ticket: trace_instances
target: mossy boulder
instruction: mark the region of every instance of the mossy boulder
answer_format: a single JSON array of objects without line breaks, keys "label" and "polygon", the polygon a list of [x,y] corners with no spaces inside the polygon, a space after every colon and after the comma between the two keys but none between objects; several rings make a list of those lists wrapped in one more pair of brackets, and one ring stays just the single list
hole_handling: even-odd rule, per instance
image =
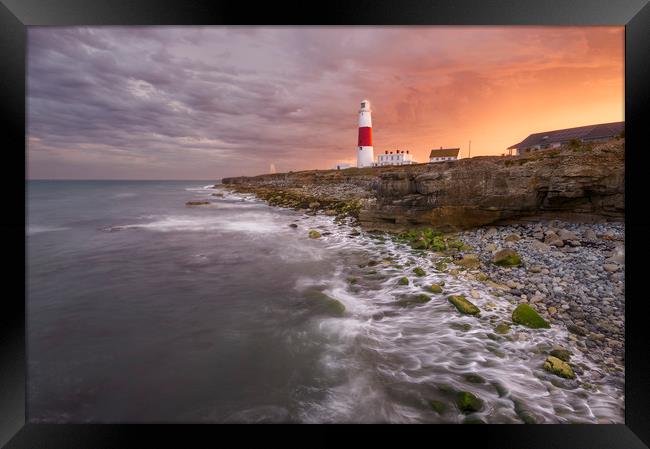
[{"label": "mossy boulder", "polygon": [[495,332],[498,334],[506,334],[510,331],[510,327],[508,324],[504,323],[499,323],[495,328]]},{"label": "mossy boulder", "polygon": [[566,362],[556,357],[552,356],[548,356],[546,360],[543,365],[543,368],[547,371],[564,378],[570,379],[574,379],[576,377],[574,372],[571,366]]},{"label": "mossy boulder", "polygon": [[464,379],[470,383],[474,383],[481,384],[485,382],[485,379],[481,376],[475,373],[469,373],[465,375],[464,374]]},{"label": "mossy boulder", "polygon": [[407,277],[403,277],[399,279],[398,284],[401,285],[409,285],[409,281]]},{"label": "mossy boulder", "polygon": [[468,254],[459,260],[455,261],[454,260],[454,264],[461,266],[467,269],[474,269],[480,267],[480,261],[477,254]]},{"label": "mossy boulder", "polygon": [[480,309],[472,303],[466,299],[463,295],[453,295],[448,297],[449,302],[453,304],[459,312],[463,314],[474,315],[480,315]]},{"label": "mossy boulder", "polygon": [[433,283],[433,284],[430,285],[429,290],[434,293],[439,294],[443,292],[443,291],[442,287],[438,284]]},{"label": "mossy boulder", "polygon": [[429,404],[430,408],[437,412],[439,414],[440,414],[444,413],[447,408],[447,404],[441,401],[437,400],[430,400],[428,404]]},{"label": "mossy boulder", "polygon": [[507,248],[499,251],[493,256],[492,262],[498,266],[509,267],[519,266],[521,263],[521,259],[518,253],[511,249]]},{"label": "mossy boulder", "polygon": [[447,263],[443,261],[438,261],[434,266],[437,271],[439,271],[443,272],[447,270],[448,266],[448,264]]},{"label": "mossy boulder", "polygon": [[483,406],[483,401],[477,396],[470,392],[465,391],[461,391],[456,394],[456,403],[461,412],[465,413],[469,413],[476,412],[481,410]]},{"label": "mossy boulder", "polygon": [[204,205],[208,205],[211,203],[208,201],[189,201],[185,203],[188,206],[195,206]]},{"label": "mossy boulder", "polygon": [[308,234],[309,238],[316,239],[321,237],[321,233],[315,230],[310,230]]},{"label": "mossy boulder", "polygon": [[549,354],[565,362],[569,362],[571,357],[571,352],[568,350],[562,347],[557,346],[552,348]]},{"label": "mossy boulder", "polygon": [[432,298],[427,295],[423,294],[419,294],[414,296],[404,298],[398,301],[399,305],[404,307],[421,304],[425,303],[431,300],[431,299]]},{"label": "mossy boulder", "polygon": [[512,321],[517,324],[536,329],[539,328],[550,328],[550,324],[543,319],[531,306],[525,303],[521,303],[514,310],[512,314]]},{"label": "mossy boulder", "polygon": [[413,272],[416,276],[421,277],[425,276],[426,274],[424,270],[420,267],[415,267],[417,268],[414,268]]}]

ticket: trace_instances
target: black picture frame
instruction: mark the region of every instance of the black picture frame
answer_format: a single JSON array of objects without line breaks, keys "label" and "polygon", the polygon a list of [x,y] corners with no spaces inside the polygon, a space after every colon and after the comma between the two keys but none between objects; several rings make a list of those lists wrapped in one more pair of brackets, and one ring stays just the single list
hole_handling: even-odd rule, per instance
[{"label": "black picture frame", "polygon": [[[512,0],[472,1],[468,0],[418,1],[357,0],[346,2],[272,2],[252,4],[230,0],[142,0],[138,1],[118,0],[3,0],[0,9],[0,105],[5,131],[3,141],[4,172],[1,177],[4,207],[1,223],[5,252],[4,277],[0,319],[0,443],[9,448],[85,448],[151,446],[153,441],[176,442],[188,448],[188,440],[222,441],[223,428],[214,426],[89,424],[59,425],[29,423],[26,418],[25,285],[25,118],[26,26],[93,25],[219,25],[250,24],[305,25],[624,25],[625,31],[626,198],[626,342],[625,425],[519,425],[473,426],[439,425],[433,430],[424,426],[408,433],[431,442],[455,441],[507,448],[641,448],[650,446],[650,353],[644,302],[648,301],[644,262],[649,252],[650,220],[644,212],[648,191],[645,173],[649,156],[645,135],[650,98],[650,9],[647,0],[554,0],[534,1]],[[258,431],[238,434],[238,444],[244,443]],[[320,442],[325,444],[327,437],[319,427]]]}]

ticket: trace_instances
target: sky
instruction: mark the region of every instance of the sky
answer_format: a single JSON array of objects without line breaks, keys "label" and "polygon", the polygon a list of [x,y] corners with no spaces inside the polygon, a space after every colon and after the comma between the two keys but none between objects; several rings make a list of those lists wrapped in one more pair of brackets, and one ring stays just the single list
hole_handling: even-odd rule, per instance
[{"label": "sky", "polygon": [[27,174],[29,179],[218,179],[222,177],[315,169],[332,169],[338,162],[355,164],[359,101],[369,99],[372,106],[374,152],[409,150],[418,162],[426,162],[431,148],[460,147],[461,158],[471,156],[504,154],[507,148],[534,132],[624,120],[624,27],[419,27],[261,27],[235,26],[149,27],[29,27],[28,34],[27,101]]}]

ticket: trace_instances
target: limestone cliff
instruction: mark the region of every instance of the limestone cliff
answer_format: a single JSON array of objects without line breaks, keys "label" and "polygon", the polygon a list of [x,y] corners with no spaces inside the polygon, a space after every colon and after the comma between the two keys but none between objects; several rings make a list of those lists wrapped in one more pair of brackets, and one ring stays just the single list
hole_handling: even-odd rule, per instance
[{"label": "limestone cliff", "polygon": [[359,214],[360,224],[368,229],[398,230],[414,226],[424,225],[447,230],[463,229],[492,223],[547,219],[583,221],[622,220],[624,216],[624,139],[605,143],[552,149],[515,157],[478,157],[449,162],[408,166],[302,172],[243,178],[225,178],[223,184],[245,186],[251,192],[257,187],[310,191],[332,197],[353,195],[368,198]]}]

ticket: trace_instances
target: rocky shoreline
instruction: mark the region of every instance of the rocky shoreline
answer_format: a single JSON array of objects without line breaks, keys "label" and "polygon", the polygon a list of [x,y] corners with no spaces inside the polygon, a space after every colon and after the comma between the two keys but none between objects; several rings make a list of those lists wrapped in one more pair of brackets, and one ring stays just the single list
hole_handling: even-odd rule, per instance
[{"label": "rocky shoreline", "polygon": [[[452,256],[457,263],[469,254],[478,254],[480,265],[473,269],[458,271],[458,275],[476,279],[484,278],[492,286],[494,295],[502,296],[513,304],[531,304],[550,325],[565,325],[570,334],[569,338],[584,356],[601,368],[603,375],[608,374],[622,383],[624,379],[625,346],[624,331],[625,288],[624,223],[580,224],[552,221],[543,223],[482,228],[460,233],[458,238],[474,249]],[[492,263],[495,254],[502,248],[511,248],[522,258],[519,267],[503,267]],[[577,365],[574,369],[579,375],[582,369]]]},{"label": "rocky shoreline", "polygon": [[[363,231],[408,243],[415,250],[430,253],[437,271],[484,283],[491,293],[534,315],[532,320],[568,329],[571,348],[553,348],[543,368],[563,377],[590,371],[581,381],[588,389],[588,379],[597,381],[607,376],[621,391],[624,384],[624,332],[625,274],[623,210],[624,140],[618,139],[607,143],[549,150],[512,158],[489,157],[438,164],[329,171],[315,171],[225,179],[219,187],[240,193],[252,194],[273,206],[286,207],[308,214],[324,214],[360,227],[348,237],[353,238]],[[514,315],[504,317],[494,331],[498,334],[516,333],[510,338],[527,338],[509,326],[519,323]],[[479,294],[468,287],[467,295],[450,300],[460,309],[473,310],[471,300]],[[599,369],[593,370],[585,365],[569,363],[572,351],[578,351]]]}]

